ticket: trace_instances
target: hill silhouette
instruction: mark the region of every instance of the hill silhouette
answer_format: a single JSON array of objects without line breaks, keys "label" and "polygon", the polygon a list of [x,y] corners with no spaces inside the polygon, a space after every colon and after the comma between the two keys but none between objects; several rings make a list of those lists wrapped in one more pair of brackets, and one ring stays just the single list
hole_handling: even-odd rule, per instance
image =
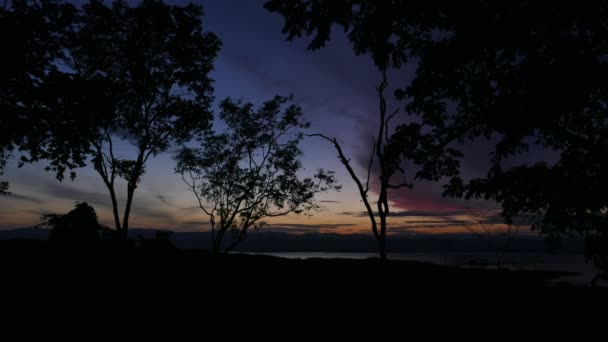
[{"label": "hill silhouette", "polygon": [[[235,250],[241,252],[258,252],[263,253],[296,252],[374,253],[373,237],[366,234],[356,234],[308,233],[295,235],[282,232],[262,231],[251,233],[247,240]],[[442,235],[393,236],[389,242],[388,247],[389,252],[396,253],[411,253],[470,252],[488,252],[488,247],[480,242],[478,238],[469,234],[451,234]],[[177,247],[183,249],[208,249],[211,243],[211,237],[209,232],[184,231],[174,231],[170,239]],[[514,241],[510,252],[530,252],[545,253],[547,249],[543,240],[536,236],[518,236]],[[41,240],[48,239],[48,230],[29,228],[19,228],[11,230],[0,230],[0,240],[21,239],[36,239]],[[564,240],[558,251],[562,253],[582,253],[585,242],[581,239]],[[132,228],[129,235],[133,240],[139,236],[145,238],[154,239],[157,229]]]}]

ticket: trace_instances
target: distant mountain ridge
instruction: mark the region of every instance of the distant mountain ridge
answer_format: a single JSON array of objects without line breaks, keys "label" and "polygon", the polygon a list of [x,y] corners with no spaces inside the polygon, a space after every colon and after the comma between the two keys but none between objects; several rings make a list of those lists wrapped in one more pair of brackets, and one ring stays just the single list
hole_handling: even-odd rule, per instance
[{"label": "distant mountain ridge", "polygon": [[[372,253],[376,252],[375,241],[371,235],[361,234],[307,233],[298,235],[281,232],[258,231],[250,233],[247,239],[235,250],[243,252],[277,253],[282,252],[335,252]],[[423,235],[423,234],[408,236],[390,236],[387,242],[389,251],[395,253],[456,252],[489,252],[487,246],[480,241],[478,237],[467,234]],[[208,249],[211,238],[209,232],[186,232],[174,231],[170,238],[177,247],[187,249]],[[11,230],[0,230],[0,240],[21,239],[30,239],[43,240],[48,239],[49,231],[35,228],[19,228]],[[546,245],[538,236],[516,236],[512,243],[511,252],[546,252]],[[563,240],[560,252],[581,252],[583,248],[582,240],[578,239]],[[140,236],[144,238],[154,238],[157,229],[133,228],[129,232],[129,236],[134,239]]]}]

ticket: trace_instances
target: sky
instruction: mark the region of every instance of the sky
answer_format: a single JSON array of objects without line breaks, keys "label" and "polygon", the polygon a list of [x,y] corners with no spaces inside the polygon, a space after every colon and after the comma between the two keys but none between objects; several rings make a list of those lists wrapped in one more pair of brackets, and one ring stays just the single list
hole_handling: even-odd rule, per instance
[{"label": "sky", "polygon": [[[217,0],[202,2],[205,13],[203,20],[206,29],[216,34],[223,43],[213,70],[216,104],[225,97],[239,98],[258,105],[276,95],[294,95],[295,102],[302,107],[305,118],[311,122],[310,133],[321,133],[338,139],[359,176],[364,179],[371,150],[371,137],[376,134],[378,121],[378,106],[375,88],[381,77],[368,56],[356,56],[342,31],[335,30],[327,47],[316,51],[307,51],[308,39],[304,38],[289,43],[281,32],[283,17],[263,9],[264,0]],[[75,201],[87,202],[94,206],[102,224],[113,226],[109,195],[99,176],[89,167],[77,170],[77,180],[58,182],[52,173],[44,172],[44,162],[18,168],[13,160],[5,171],[4,179],[10,182],[13,195],[0,197],[0,230],[36,225],[44,213],[64,213],[72,209]],[[321,211],[273,219],[266,229],[300,234],[307,232],[370,233],[369,219],[361,213],[364,209],[355,184],[339,161],[332,145],[322,139],[309,138],[302,144],[304,176],[319,168],[334,170],[343,190],[318,196]],[[208,220],[179,176],[175,174],[170,152],[151,160],[135,196],[130,226],[135,227],[172,229],[180,231],[196,231],[209,229]],[[415,188],[390,193],[392,215],[389,219],[389,234],[445,233],[466,232],[463,221],[474,227],[469,214],[495,207],[488,203],[441,198],[441,184],[435,183],[415,183]],[[464,176],[480,175],[487,166],[488,145],[482,141],[465,147],[465,159],[461,162]],[[388,95],[397,87],[405,86],[414,73],[415,65],[410,64],[390,73]],[[126,185],[118,183],[119,201],[124,204]],[[389,99],[389,113],[403,105]],[[126,143],[117,147],[125,157],[130,152]],[[409,120],[404,113],[400,120]]]}]

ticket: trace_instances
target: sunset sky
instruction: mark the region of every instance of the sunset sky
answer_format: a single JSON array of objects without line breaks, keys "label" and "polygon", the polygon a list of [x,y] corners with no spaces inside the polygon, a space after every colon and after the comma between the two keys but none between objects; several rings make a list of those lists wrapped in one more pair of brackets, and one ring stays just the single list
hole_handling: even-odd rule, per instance
[{"label": "sunset sky", "polygon": [[[228,96],[259,104],[277,95],[293,95],[311,124],[310,133],[321,133],[338,138],[361,178],[365,177],[365,167],[371,151],[371,136],[376,134],[378,119],[378,107],[375,89],[380,77],[368,56],[356,56],[342,32],[335,30],[330,43],[320,51],[306,51],[308,40],[304,38],[288,43],[281,31],[284,19],[263,9],[263,0],[203,1],[205,13],[204,22],[206,29],[216,34],[224,44],[215,62],[214,78],[216,103]],[[72,209],[75,201],[88,202],[94,206],[102,223],[112,227],[110,198],[99,176],[89,167],[77,170],[77,180],[58,182],[52,173],[44,172],[44,162],[17,168],[14,161],[10,161],[3,178],[11,183],[12,196],[0,196],[0,230],[36,225],[42,213],[64,213]],[[322,210],[309,216],[292,216],[274,219],[266,229],[296,233],[315,232],[336,232],[341,233],[370,232],[369,219],[361,214],[364,209],[353,181],[338,160],[333,146],[320,139],[310,138],[303,144],[305,173],[309,174],[318,168],[334,170],[343,190],[319,196]],[[164,228],[186,231],[208,229],[207,218],[196,205],[196,200],[173,170],[174,163],[169,152],[150,161],[142,182],[136,192],[131,227]],[[392,210],[396,212],[389,220],[389,233],[444,233],[465,231],[461,223],[469,212],[491,204],[441,198],[441,184],[417,183],[414,190],[406,189],[391,193]],[[463,174],[468,177],[477,175],[487,166],[488,160],[484,141],[464,148]],[[413,64],[389,74],[389,97],[395,87],[406,85],[414,70]],[[127,144],[118,148],[125,157],[130,153]],[[397,109],[400,104],[389,100],[389,111]],[[124,200],[126,185],[122,184],[120,197]],[[405,114],[400,120],[409,120]]]}]

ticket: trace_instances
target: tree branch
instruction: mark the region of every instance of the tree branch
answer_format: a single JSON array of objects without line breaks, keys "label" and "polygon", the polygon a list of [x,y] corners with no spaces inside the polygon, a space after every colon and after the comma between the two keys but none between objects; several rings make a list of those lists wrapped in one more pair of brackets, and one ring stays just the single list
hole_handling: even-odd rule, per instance
[{"label": "tree branch", "polygon": [[335,138],[332,139],[322,134],[316,133],[318,134],[312,134],[307,136],[314,137],[320,137],[332,143],[337,150],[339,159],[344,166],[345,166],[351,177],[355,182],[358,188],[360,195],[368,213],[371,223],[373,232],[375,237],[379,239],[379,235],[376,222],[374,213],[369,202],[367,198],[367,193],[358,177],[350,165],[349,160],[345,156],[341,147]]},{"label": "tree branch", "polygon": [[392,113],[392,114],[387,117],[384,123],[385,127],[385,141],[388,146],[389,143],[389,125],[388,127],[390,120],[399,112],[399,108]]},{"label": "tree branch", "polygon": [[413,188],[413,184],[408,182],[405,182],[397,185],[387,184],[387,188],[389,189],[393,189],[408,188],[410,189]]},{"label": "tree branch", "polygon": [[372,151],[370,159],[368,166],[366,183],[365,192],[366,195],[369,190],[369,183],[371,172],[371,170],[374,158],[375,157],[376,143],[373,137],[372,138]]}]

